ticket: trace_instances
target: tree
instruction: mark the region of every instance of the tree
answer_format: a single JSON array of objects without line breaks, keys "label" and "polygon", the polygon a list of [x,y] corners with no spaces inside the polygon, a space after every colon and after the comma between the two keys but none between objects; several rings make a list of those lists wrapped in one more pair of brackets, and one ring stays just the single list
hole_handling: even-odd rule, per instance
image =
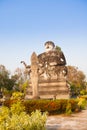
[{"label": "tree", "polygon": [[12,90],[15,83],[15,80],[14,79],[10,77],[10,74],[8,70],[6,69],[4,65],[0,65],[0,91],[5,92],[7,89],[8,91]]},{"label": "tree", "polygon": [[68,70],[67,80],[69,83],[71,87],[72,94],[74,95],[78,95],[80,92],[81,91],[85,89],[86,89],[85,79],[86,77],[84,73],[76,67],[74,66],[67,66]]},{"label": "tree", "polygon": [[61,51],[61,47],[57,46],[54,48],[58,51]]},{"label": "tree", "polygon": [[0,65],[0,89],[6,87],[7,85],[7,81],[9,78],[9,73],[6,69],[4,65]]},{"label": "tree", "polygon": [[17,68],[15,71],[13,78],[16,78],[15,90],[22,91],[20,92],[25,92],[26,87],[30,86],[29,85],[28,80],[29,82],[29,77],[25,70],[23,69]]}]

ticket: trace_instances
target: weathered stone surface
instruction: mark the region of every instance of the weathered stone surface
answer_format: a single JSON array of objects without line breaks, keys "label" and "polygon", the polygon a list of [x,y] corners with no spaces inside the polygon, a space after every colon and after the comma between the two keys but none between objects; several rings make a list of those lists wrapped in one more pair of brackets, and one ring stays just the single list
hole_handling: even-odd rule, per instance
[{"label": "weathered stone surface", "polygon": [[[40,97],[40,98],[45,99],[49,98],[50,99],[54,99],[54,97],[58,99],[61,98],[69,98],[68,86],[67,88],[66,83],[67,82],[52,82],[48,83],[44,82],[45,83],[39,83],[38,89],[38,93]],[[30,95],[31,98],[32,94],[32,84],[30,84],[30,87],[28,91],[27,89],[27,95]]]},{"label": "weathered stone surface", "polygon": [[34,99],[38,99],[39,98],[38,91],[38,59],[36,53],[34,52],[31,57],[31,77],[32,91],[32,98]]},{"label": "weathered stone surface", "polygon": [[[46,48],[46,52],[39,54],[38,56],[39,72],[38,70],[39,76],[39,80],[46,79],[44,80],[52,79],[56,79],[56,80],[60,79],[64,79],[67,73],[67,69],[65,65],[66,65],[66,60],[64,55],[62,51],[54,49],[56,48],[53,47],[55,47],[53,43],[53,42],[48,41],[48,42],[45,43],[46,47],[44,48]],[[52,48],[51,46],[52,44]]]},{"label": "weathered stone surface", "polygon": [[44,66],[46,62],[50,65],[65,65],[66,63],[65,57],[62,51],[52,50],[54,51],[50,50],[52,51],[41,53],[43,54],[38,55],[39,63],[40,64],[43,66]]}]

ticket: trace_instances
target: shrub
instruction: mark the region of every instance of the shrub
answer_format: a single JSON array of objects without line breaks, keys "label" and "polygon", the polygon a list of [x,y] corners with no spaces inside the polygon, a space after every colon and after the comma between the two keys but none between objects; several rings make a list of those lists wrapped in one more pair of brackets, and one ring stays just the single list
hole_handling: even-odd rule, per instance
[{"label": "shrub", "polygon": [[87,91],[85,90],[81,90],[80,93],[80,95],[87,95]]},{"label": "shrub", "polygon": [[[69,113],[73,112],[77,112],[81,110],[79,109],[82,107],[79,107],[78,102],[78,100],[74,99],[64,99],[50,100],[43,100],[39,99],[41,100],[27,100],[23,101],[22,99],[22,103],[25,108],[25,111],[29,114],[36,110],[40,110],[42,112],[46,112],[46,111],[50,114],[48,115],[60,114],[69,112]],[[9,101],[5,101],[4,104],[5,105],[9,107],[12,106],[10,105],[17,102],[17,100],[7,100]]]},{"label": "shrub", "polygon": [[79,98],[78,101],[78,105],[81,109],[85,109],[87,105],[87,100],[84,98]]},{"label": "shrub", "polygon": [[66,108],[66,114],[68,115],[72,114],[72,107],[70,102],[68,102]]},{"label": "shrub", "polygon": [[23,99],[24,95],[23,93],[19,92],[14,92],[11,97],[11,99],[15,99],[19,100]]},{"label": "shrub", "polygon": [[43,113],[43,115],[40,110],[36,110],[36,111],[31,113],[31,115],[28,115],[24,110],[24,106],[20,103],[22,102],[17,102],[16,104],[12,104],[11,108],[9,108],[5,106],[1,107],[0,110],[0,130],[45,130],[45,125],[47,117],[47,113]]}]

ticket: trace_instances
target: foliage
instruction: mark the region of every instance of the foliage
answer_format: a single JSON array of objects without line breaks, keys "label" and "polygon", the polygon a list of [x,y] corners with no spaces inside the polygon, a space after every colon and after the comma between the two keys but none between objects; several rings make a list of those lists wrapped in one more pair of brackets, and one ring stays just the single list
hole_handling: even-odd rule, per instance
[{"label": "foliage", "polygon": [[17,103],[12,104],[12,106],[10,108],[11,113],[15,114],[19,114],[18,115],[25,110],[25,107],[23,106],[21,101],[17,101]]},{"label": "foliage", "polygon": [[25,92],[26,88],[28,85],[28,81],[25,74],[24,75],[24,71],[18,68],[16,70],[14,74],[15,75],[10,75],[9,71],[6,69],[4,65],[0,65],[0,91],[6,98],[10,97],[11,94],[15,91]]},{"label": "foliage", "polygon": [[22,102],[17,102],[17,103],[12,105],[10,109],[9,108],[4,106],[0,108],[0,129],[3,130],[45,130],[45,125],[47,117],[47,113],[43,113],[43,114],[39,111],[41,110],[36,110],[36,111],[31,113],[31,115],[28,115],[24,110],[24,106],[20,103]]},{"label": "foliage", "polygon": [[5,67],[4,65],[0,65],[0,87],[1,91],[5,94],[6,90],[11,91],[13,88],[15,84],[15,80],[11,77],[9,72]]},{"label": "foliage", "polygon": [[61,47],[57,46],[54,48],[58,51],[61,51]]},{"label": "foliage", "polygon": [[87,100],[84,98],[78,98],[78,105],[81,109],[85,109],[87,106]]},{"label": "foliage", "polygon": [[66,108],[66,114],[68,115],[72,114],[72,109],[71,111],[72,107],[70,102],[68,102]]},{"label": "foliage", "polygon": [[31,120],[32,121],[32,125],[31,130],[45,130],[45,125],[47,117],[47,112],[43,113],[43,116],[40,111],[41,110],[36,110],[36,111],[31,113],[30,121]]},{"label": "foliage", "polygon": [[22,91],[22,92],[26,93],[26,89],[29,85],[29,81],[27,79],[22,85],[21,89]]},{"label": "foliage", "polygon": [[11,99],[14,99],[19,100],[23,99],[24,95],[23,93],[19,92],[13,92],[12,97],[11,95]]},{"label": "foliage", "polygon": [[14,76],[16,79],[16,84],[15,88],[14,86],[15,90],[21,91],[19,92],[24,92],[25,93],[26,88],[28,85],[29,78],[28,74],[26,74],[24,69],[17,68],[15,71]]},{"label": "foliage", "polygon": [[[49,114],[50,115],[60,114],[67,113],[71,113],[80,111],[80,107],[78,105],[78,101],[75,99],[59,99],[55,100],[27,100],[23,101],[22,99],[22,104],[24,105],[25,109],[25,111],[29,114],[36,110],[41,110],[41,112],[46,112],[46,110]],[[5,101],[4,104],[5,105],[9,107],[15,102],[16,104],[17,100],[7,100],[9,101]]]},{"label": "foliage", "polygon": [[82,95],[78,98],[83,98],[87,100],[87,95]]},{"label": "foliage", "polygon": [[77,95],[77,96],[81,93],[79,92],[86,89],[86,83],[85,79],[86,77],[84,73],[81,71],[77,69],[79,68],[72,66],[67,66],[68,70],[67,80],[69,83],[71,87],[71,90],[72,96]]},{"label": "foliage", "polygon": [[80,93],[80,95],[87,95],[87,91],[85,90],[81,90]]}]

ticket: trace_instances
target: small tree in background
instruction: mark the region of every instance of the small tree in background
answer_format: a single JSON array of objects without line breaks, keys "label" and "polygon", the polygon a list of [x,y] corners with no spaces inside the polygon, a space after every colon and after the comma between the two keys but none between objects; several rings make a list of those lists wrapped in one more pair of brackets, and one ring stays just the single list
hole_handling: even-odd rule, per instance
[{"label": "small tree in background", "polygon": [[12,79],[11,79],[9,71],[6,69],[4,65],[0,65],[0,90],[3,94],[4,93],[8,91],[11,91],[13,88],[15,81]]},{"label": "small tree in background", "polygon": [[85,79],[86,77],[84,73],[82,71],[78,70],[78,68],[74,66],[67,66],[68,70],[68,72],[67,79],[70,84],[71,88],[71,91],[72,95],[76,95],[76,96],[80,94],[80,91],[86,90],[86,84],[84,83],[86,83]]},{"label": "small tree in background", "polygon": [[61,47],[57,46],[54,48],[58,51],[61,51]]},{"label": "small tree in background", "polygon": [[14,73],[14,76],[12,77],[16,77],[16,84],[14,88],[15,88],[15,91],[19,91],[25,93],[27,87],[29,87],[29,77],[27,73],[26,74],[24,69],[17,68]]}]

